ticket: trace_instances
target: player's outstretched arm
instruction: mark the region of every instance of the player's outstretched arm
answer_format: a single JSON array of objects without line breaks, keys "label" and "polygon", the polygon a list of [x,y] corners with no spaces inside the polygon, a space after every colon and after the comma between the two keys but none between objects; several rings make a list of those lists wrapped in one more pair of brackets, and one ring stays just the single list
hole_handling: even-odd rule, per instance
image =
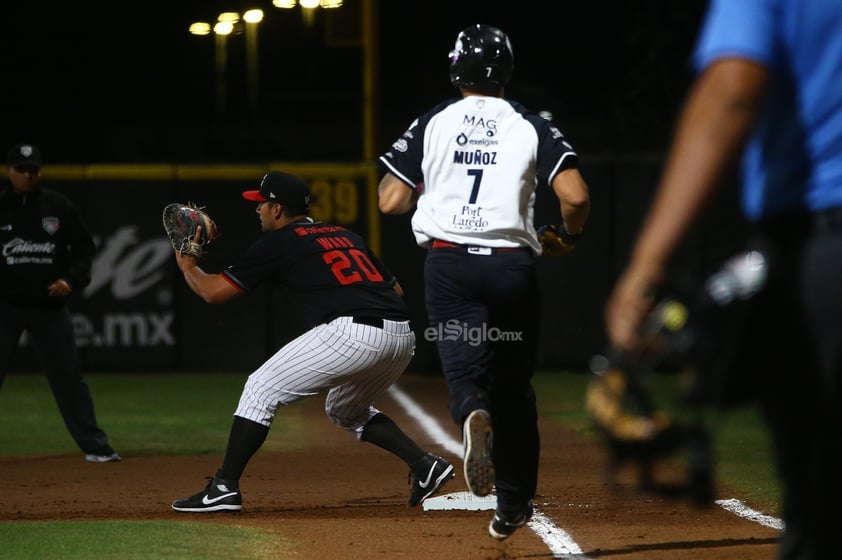
[{"label": "player's outstretched arm", "polygon": [[194,256],[175,251],[175,255],[178,266],[184,275],[185,281],[192,291],[208,303],[221,303],[239,296],[242,292],[233,285],[223,278],[222,274],[209,274],[203,271],[198,265],[198,259]]}]

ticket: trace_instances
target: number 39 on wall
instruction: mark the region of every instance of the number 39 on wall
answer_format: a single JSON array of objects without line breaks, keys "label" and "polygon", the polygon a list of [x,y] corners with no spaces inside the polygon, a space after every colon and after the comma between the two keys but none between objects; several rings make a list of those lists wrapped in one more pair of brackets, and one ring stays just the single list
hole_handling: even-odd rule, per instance
[{"label": "number 39 on wall", "polygon": [[310,182],[310,187],[313,199],[311,205],[311,215],[315,220],[343,224],[354,224],[359,220],[360,194],[364,190],[352,179],[315,179]]}]

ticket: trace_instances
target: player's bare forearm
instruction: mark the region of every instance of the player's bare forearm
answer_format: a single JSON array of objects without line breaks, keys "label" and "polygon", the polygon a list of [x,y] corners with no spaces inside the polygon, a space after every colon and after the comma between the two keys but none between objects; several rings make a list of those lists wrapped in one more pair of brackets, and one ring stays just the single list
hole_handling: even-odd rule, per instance
[{"label": "player's bare forearm", "polygon": [[184,271],[184,275],[185,281],[192,291],[204,299],[206,299],[202,293],[201,286],[200,282],[195,279],[193,273],[189,271]]},{"label": "player's bare forearm", "polygon": [[565,228],[570,234],[578,234],[582,233],[590,211],[590,203],[587,201],[576,205],[569,203],[561,203],[561,213]]},{"label": "player's bare forearm", "polygon": [[575,234],[582,233],[590,211],[590,199],[588,186],[577,169],[573,168],[562,171],[554,178],[552,185],[555,193],[559,199],[561,215],[568,233]]},{"label": "player's bare forearm", "polygon": [[412,210],[415,206],[418,196],[416,191],[391,173],[386,173],[382,179],[378,187],[378,205],[381,212],[385,214],[403,214]]},{"label": "player's bare forearm", "polygon": [[182,272],[186,283],[194,293],[208,303],[221,303],[237,296],[241,293],[218,274],[209,274],[203,271],[198,265],[195,257],[176,252],[176,257],[179,268]]}]

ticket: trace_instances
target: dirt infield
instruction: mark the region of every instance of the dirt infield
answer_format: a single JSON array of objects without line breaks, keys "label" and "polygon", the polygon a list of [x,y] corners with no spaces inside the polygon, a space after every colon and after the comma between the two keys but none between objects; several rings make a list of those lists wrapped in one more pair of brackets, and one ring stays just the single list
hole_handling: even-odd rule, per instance
[{"label": "dirt infield", "polygon": [[[429,511],[405,506],[408,495],[407,470],[398,459],[369,445],[357,443],[344,432],[330,425],[323,414],[321,398],[303,404],[313,417],[311,440],[295,451],[281,453],[261,451],[253,459],[241,482],[245,510],[239,514],[180,514],[169,509],[172,499],[197,492],[220,464],[220,456],[176,457],[125,457],[121,463],[88,465],[79,454],[63,456],[0,457],[4,491],[0,503],[0,521],[78,519],[194,520],[204,522],[256,526],[293,543],[296,559],[450,559],[579,558],[637,560],[717,559],[722,560],[772,560],[775,556],[779,532],[716,508],[698,508],[690,504],[639,494],[629,489],[620,493],[609,489],[602,476],[603,450],[549,421],[542,424],[542,459],[536,509],[573,540],[583,553],[575,557],[553,552],[539,533],[526,527],[501,544],[486,535],[490,511]],[[460,436],[446,415],[444,382],[436,377],[405,375],[397,385],[458,440]],[[460,460],[438,445],[391,397],[378,405],[423,444],[461,466]],[[461,473],[445,487],[444,493],[466,491]],[[720,488],[717,498],[736,497]],[[282,409],[275,422],[284,422]]]}]

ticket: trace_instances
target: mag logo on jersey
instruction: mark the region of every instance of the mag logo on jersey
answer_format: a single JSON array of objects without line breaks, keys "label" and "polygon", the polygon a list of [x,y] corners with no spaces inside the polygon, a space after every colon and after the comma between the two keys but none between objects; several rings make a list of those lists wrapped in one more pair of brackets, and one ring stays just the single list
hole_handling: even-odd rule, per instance
[{"label": "mag logo on jersey", "polygon": [[497,124],[496,120],[492,119],[487,120],[480,117],[479,118],[472,115],[463,115],[463,124],[475,128],[479,128],[483,129],[486,136],[491,137],[495,135],[497,131]]}]

